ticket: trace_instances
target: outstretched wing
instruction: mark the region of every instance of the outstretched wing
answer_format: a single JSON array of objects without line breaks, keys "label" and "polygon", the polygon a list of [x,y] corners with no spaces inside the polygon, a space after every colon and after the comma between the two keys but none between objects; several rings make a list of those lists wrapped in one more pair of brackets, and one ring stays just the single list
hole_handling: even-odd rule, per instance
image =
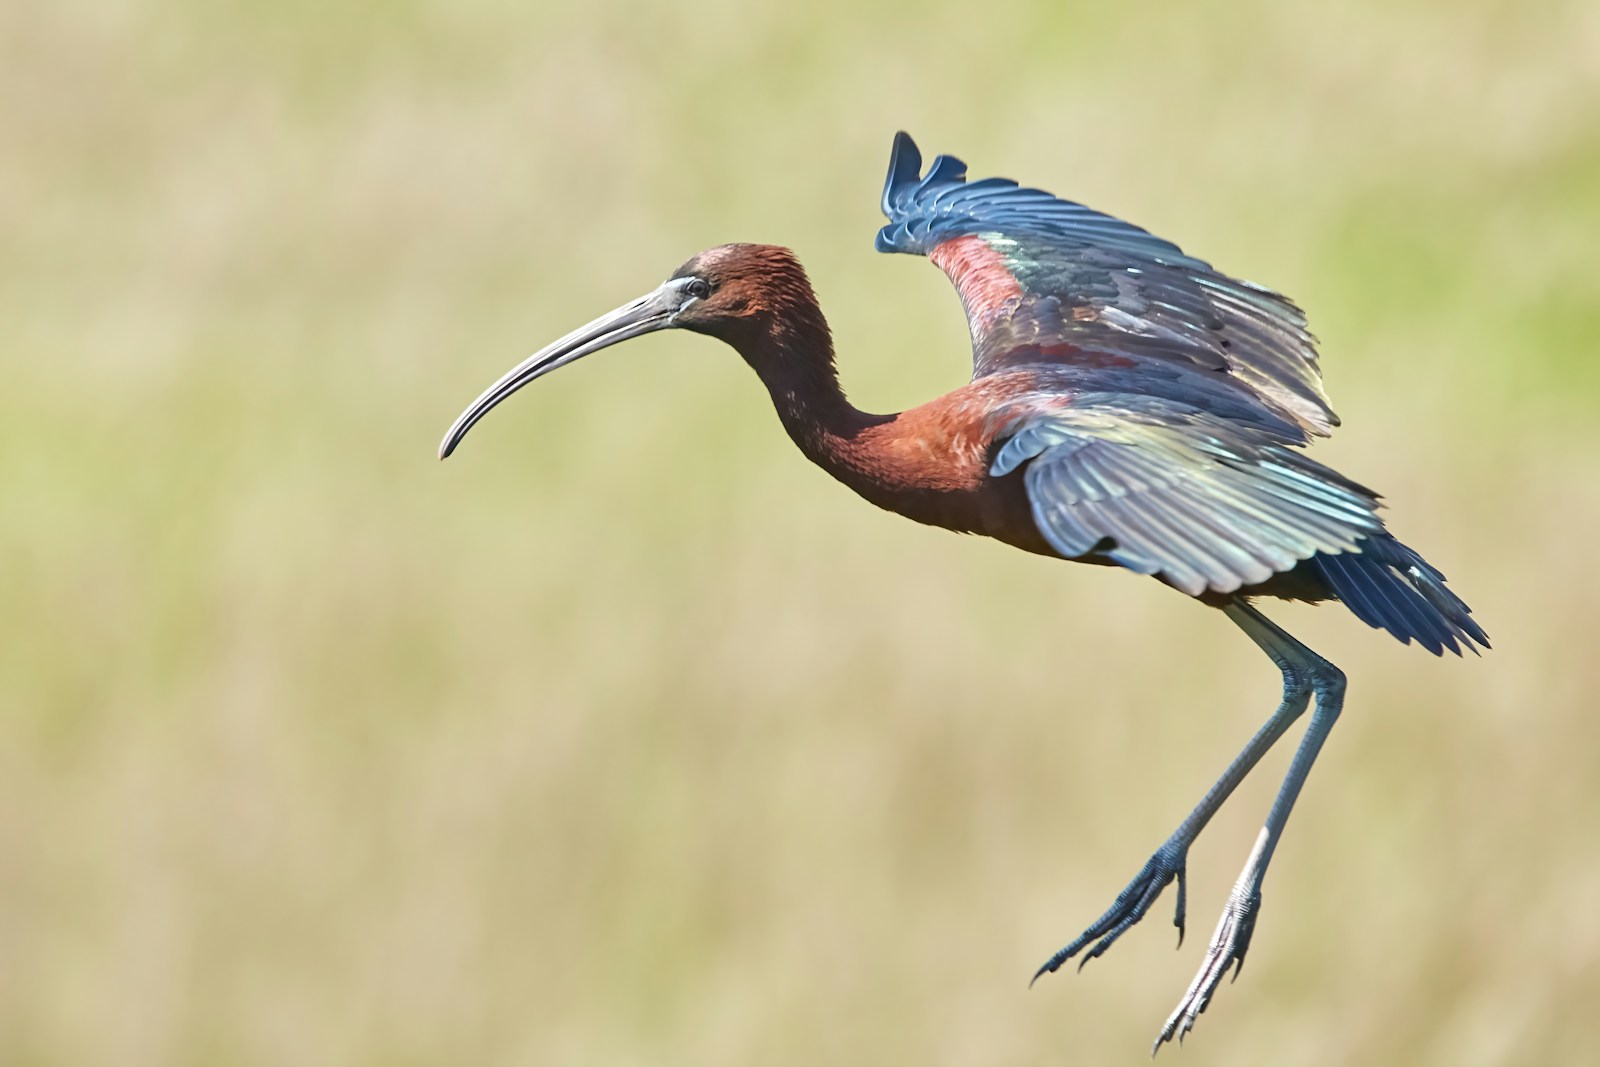
[{"label": "outstretched wing", "polygon": [[1036,526],[1049,543],[1066,558],[1100,555],[1138,573],[1158,575],[1190,596],[1208,591],[1229,593],[1263,581],[1316,554],[1358,551],[1360,541],[1381,531],[1376,494],[1285,445],[1271,433],[1191,406],[1142,397],[1101,394],[1075,397],[1068,403],[1049,393],[1022,396],[996,415],[1004,425],[989,473],[999,478],[1021,467]]},{"label": "outstretched wing", "polygon": [[1314,344],[1302,313],[1290,300],[1270,290],[1223,275],[1173,244],[1128,223],[1000,177],[967,182],[964,162],[939,155],[923,176],[917,145],[902,131],[896,137],[881,205],[890,222],[876,236],[878,251],[927,255],[952,278],[962,297],[972,333],[975,378],[1020,366],[1049,365],[1077,370],[1072,386],[1150,395],[1181,402],[1195,394],[1229,397],[1303,442],[1308,434],[1327,435],[1338,422],[1323,391]]}]

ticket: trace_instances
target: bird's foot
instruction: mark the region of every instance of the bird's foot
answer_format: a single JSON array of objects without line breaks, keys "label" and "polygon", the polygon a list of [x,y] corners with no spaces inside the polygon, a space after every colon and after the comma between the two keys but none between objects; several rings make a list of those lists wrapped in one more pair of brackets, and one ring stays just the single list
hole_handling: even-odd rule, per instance
[{"label": "bird's foot", "polygon": [[1177,897],[1174,924],[1178,930],[1178,941],[1181,946],[1185,927],[1186,892],[1185,881],[1187,844],[1170,841],[1150,857],[1139,872],[1121,892],[1109,909],[1077,938],[1053,955],[1036,973],[1033,980],[1048,972],[1054,972],[1091,943],[1095,942],[1080,962],[1079,970],[1089,961],[1101,955],[1129,928],[1143,918],[1165,887],[1175,879],[1177,883]]},{"label": "bird's foot", "polygon": [[1252,869],[1248,868],[1232,891],[1197,975],[1153,1043],[1152,1056],[1166,1043],[1176,1037],[1180,1043],[1206,1008],[1216,988],[1231,966],[1236,980],[1249,946],[1261,900],[1260,879]]}]

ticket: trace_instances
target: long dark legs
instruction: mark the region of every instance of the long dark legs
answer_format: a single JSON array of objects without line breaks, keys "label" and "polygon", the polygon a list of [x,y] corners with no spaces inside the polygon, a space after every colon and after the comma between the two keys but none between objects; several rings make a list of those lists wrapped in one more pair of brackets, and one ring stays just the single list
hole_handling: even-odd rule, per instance
[{"label": "long dark legs", "polygon": [[1048,960],[1035,976],[1054,971],[1094,941],[1083,962],[1103,954],[1122,933],[1143,918],[1164,888],[1176,878],[1178,890],[1175,919],[1181,945],[1185,919],[1185,867],[1188,848],[1240,782],[1307,707],[1314,693],[1317,705],[1256,844],[1231,894],[1198,974],[1156,1040],[1155,1047],[1190,1030],[1230,965],[1241,965],[1252,933],[1265,871],[1306,776],[1343,704],[1344,677],[1338,670],[1242,601],[1222,609],[1274,662],[1283,674],[1283,696],[1279,706],[1197,805],[1096,922]]},{"label": "long dark legs", "polygon": [[1345,689],[1344,674],[1249,607],[1240,605],[1226,609],[1235,622],[1275,658],[1274,649],[1287,642],[1293,658],[1308,679],[1316,698],[1315,710],[1287,771],[1255,845],[1230,895],[1199,971],[1155,1041],[1152,1052],[1175,1036],[1181,1040],[1206,1008],[1215,989],[1232,964],[1235,978],[1246,954],[1261,901],[1261,887],[1272,856],[1307,775],[1342,708]]}]

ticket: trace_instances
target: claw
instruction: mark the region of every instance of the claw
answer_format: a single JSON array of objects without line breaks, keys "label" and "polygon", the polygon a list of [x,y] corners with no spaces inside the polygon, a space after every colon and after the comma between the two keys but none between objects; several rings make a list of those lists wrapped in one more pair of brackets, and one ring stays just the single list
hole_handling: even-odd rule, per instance
[{"label": "claw", "polygon": [[1061,949],[1041,966],[1030,982],[1030,987],[1042,974],[1055,972],[1068,960],[1076,956],[1088,946],[1093,945],[1080,961],[1078,970],[1107,951],[1125,931],[1142,919],[1167,885],[1176,879],[1178,883],[1178,896],[1174,924],[1178,927],[1180,946],[1182,941],[1186,902],[1185,880],[1186,868],[1186,846],[1168,842],[1151,857],[1106,911],[1076,939]]},{"label": "claw", "polygon": [[1056,957],[1053,956],[1038,968],[1030,979],[1029,984],[1030,989],[1037,983],[1038,979],[1047,973],[1052,973],[1059,968],[1060,963],[1056,961]]},{"label": "claw", "polygon": [[1176,1037],[1180,1044],[1208,1005],[1223,976],[1232,971],[1232,980],[1236,980],[1249,946],[1261,900],[1258,885],[1237,886],[1230,896],[1197,975],[1153,1043],[1152,1058],[1161,1046]]}]

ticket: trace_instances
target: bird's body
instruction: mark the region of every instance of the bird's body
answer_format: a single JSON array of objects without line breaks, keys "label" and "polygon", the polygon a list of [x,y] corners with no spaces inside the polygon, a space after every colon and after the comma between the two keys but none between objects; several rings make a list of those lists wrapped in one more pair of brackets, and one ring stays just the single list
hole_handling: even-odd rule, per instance
[{"label": "bird's body", "polygon": [[870,503],[926,524],[988,537],[1038,555],[1130,569],[1221,609],[1267,653],[1284,674],[1282,705],[1100,919],[1040,969],[1052,971],[1087,947],[1086,960],[1102,953],[1176,880],[1182,934],[1186,850],[1240,780],[1316,696],[1315,713],[1197,976],[1157,1043],[1187,1032],[1231,964],[1241,964],[1251,936],[1265,870],[1307,772],[1342,703],[1344,675],[1261,616],[1249,603],[1260,598],[1343,601],[1360,619],[1437,654],[1488,645],[1486,636],[1436,570],[1384,529],[1376,493],[1305,456],[1300,448],[1338,424],[1323,392],[1313,341],[1296,306],[1270,290],[1231,278],[1135,226],[999,178],[968,183],[962,163],[941,155],[923,176],[917,148],[901,133],[890,164],[878,250],[926,255],[952,278],[968,315],[974,356],[973,381],[929,403],[896,414],[872,415],[850,405],[839,384],[828,327],[803,269],[789,250],[769,245],[723,245],[694,256],[658,289],[548,346],[504,376],[456,421],[440,450],[446,456],[485,412],[527,382],[610,344],[657,329],[677,326],[719,338],[736,349],[761,379],[786,430],[804,454]]}]

